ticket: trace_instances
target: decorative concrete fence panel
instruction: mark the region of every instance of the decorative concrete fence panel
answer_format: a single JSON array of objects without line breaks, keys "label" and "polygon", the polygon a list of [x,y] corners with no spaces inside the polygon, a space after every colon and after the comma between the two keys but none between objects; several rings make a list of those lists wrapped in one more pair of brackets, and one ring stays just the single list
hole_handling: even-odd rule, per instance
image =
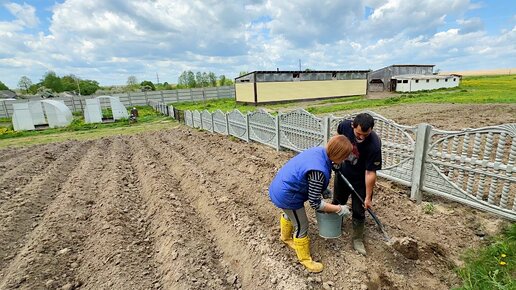
[{"label": "decorative concrete fence panel", "polygon": [[202,125],[202,129],[207,130],[213,132],[213,122],[212,115],[209,111],[205,110],[201,112]]},{"label": "decorative concrete fence panel", "polygon": [[506,124],[504,125],[474,129],[467,129],[460,131],[445,131],[429,128],[428,144],[422,190],[510,218],[515,219],[516,203],[516,124]]},{"label": "decorative concrete fence panel", "polygon": [[234,110],[227,114],[228,122],[228,130],[229,134],[236,137],[246,141],[249,141],[247,117],[244,115],[239,111],[235,109],[236,110]]},{"label": "decorative concrete fence panel", "polygon": [[202,128],[202,121],[201,116],[199,111],[195,110],[193,112],[192,110],[193,127],[196,128]]},{"label": "decorative concrete fence panel", "polygon": [[[516,124],[507,124],[476,129],[467,129],[460,131],[445,131],[436,129],[426,123],[413,127],[400,125],[373,112],[368,112],[375,120],[374,130],[382,140],[382,156],[383,166],[377,175],[411,187],[410,198],[420,203],[423,191],[444,197],[516,221]],[[330,137],[337,133],[337,126],[343,119],[353,120],[357,113],[336,117],[332,116],[319,118],[303,110],[298,110],[279,115],[275,117],[261,110],[244,115],[238,109],[226,114],[218,110],[212,114],[206,111],[201,114],[197,111],[184,113],[185,123],[189,126],[199,128],[210,128],[210,123],[213,132],[228,134],[247,141],[253,140],[278,149],[286,148],[299,152],[308,148],[325,144]]]},{"label": "decorative concrete fence panel", "polygon": [[312,147],[322,145],[326,142],[325,137],[323,123],[323,119],[316,117],[303,109],[299,109],[285,114],[280,113],[278,117],[279,121],[280,140],[279,142],[280,146],[299,152]]},{"label": "decorative concrete fence panel", "polygon": [[277,148],[278,146],[277,122],[276,118],[267,112],[263,110],[259,110],[248,114],[249,124],[249,138],[260,143],[268,145]]},{"label": "decorative concrete fence panel", "polygon": [[214,132],[215,132],[222,134],[228,134],[228,120],[225,113],[224,113],[220,110],[218,110],[213,113],[213,122]]},{"label": "decorative concrete fence panel", "polygon": [[185,123],[187,126],[194,127],[193,122],[193,115],[191,111],[187,110],[185,110],[184,113],[184,117]]}]

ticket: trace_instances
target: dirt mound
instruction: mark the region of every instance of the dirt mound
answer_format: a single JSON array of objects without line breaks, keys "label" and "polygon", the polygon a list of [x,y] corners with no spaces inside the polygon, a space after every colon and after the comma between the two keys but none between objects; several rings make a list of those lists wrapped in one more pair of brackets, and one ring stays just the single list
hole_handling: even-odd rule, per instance
[{"label": "dirt mound", "polygon": [[350,220],[345,221],[341,239],[326,240],[317,236],[315,212],[309,211],[313,258],[324,263],[326,269],[320,274],[309,274],[297,261],[295,253],[279,241],[279,211],[268,201],[267,188],[275,173],[295,153],[280,151],[258,144],[232,140],[227,137],[180,126],[169,130],[132,136],[116,136],[93,141],[52,144],[21,149],[0,150],[0,289],[76,289],[398,289],[448,289],[460,282],[452,269],[460,264],[459,257],[463,250],[483,243],[484,235],[494,234],[504,221],[461,205],[430,197],[424,199],[436,205],[431,215],[408,199],[408,189],[381,179],[375,192],[374,209],[391,237],[409,237],[417,249],[418,256],[408,258],[383,241],[372,219],[367,219],[366,238],[367,257],[359,256],[352,248],[349,232],[351,227]]}]

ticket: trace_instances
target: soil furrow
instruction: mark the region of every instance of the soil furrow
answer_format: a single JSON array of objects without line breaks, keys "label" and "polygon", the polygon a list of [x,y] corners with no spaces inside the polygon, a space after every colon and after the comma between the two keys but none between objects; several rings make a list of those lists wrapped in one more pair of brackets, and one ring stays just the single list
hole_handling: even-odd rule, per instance
[{"label": "soil furrow", "polygon": [[[77,271],[77,276],[83,284],[82,288],[87,289],[150,289],[160,285],[153,260],[153,246],[145,216],[146,207],[142,202],[139,192],[139,184],[133,172],[127,137],[114,137],[105,159],[106,165],[100,170],[105,173],[97,181],[97,189],[91,215],[89,219],[93,230],[85,240],[81,254],[83,258]],[[93,162],[102,162],[99,158],[93,160]]]},{"label": "soil furrow", "polygon": [[[255,149],[250,149],[245,142],[228,142],[221,136],[214,136],[207,133],[188,133],[182,134],[160,134],[159,137],[167,143],[174,144],[183,155],[190,156],[196,162],[202,162],[201,168],[207,172],[211,181],[228,186],[230,191],[243,194],[238,194],[235,203],[252,209],[257,212],[272,229],[272,237],[278,237],[277,216],[280,212],[270,204],[267,194],[267,188],[277,169],[271,166],[271,162],[261,162]],[[373,257],[377,254],[390,257],[393,261],[392,268],[406,271],[420,271],[411,263],[407,263],[403,256],[395,254],[392,248],[385,245],[378,234],[374,223],[368,219],[368,234],[373,237],[368,242],[370,250],[373,254],[368,257],[364,257],[357,255],[351,246],[350,230],[351,226],[349,219],[345,224],[345,231],[342,237],[336,240],[326,240],[317,236],[317,227],[313,210],[307,207],[309,220],[311,225],[309,232],[312,242],[313,251],[312,256],[325,264],[326,269],[321,275],[323,281],[330,281],[348,289],[358,282],[367,283],[377,273],[384,273],[383,261],[379,262]],[[338,270],[343,265],[354,270],[345,276]],[[287,252],[282,258],[295,260],[295,256]],[[217,169],[222,161],[224,168],[233,168],[224,172]],[[365,276],[359,273],[372,272],[371,277]],[[221,145],[227,146],[228,150],[220,150]],[[194,142],[199,145],[194,147],[188,145]],[[408,284],[408,280],[396,278]],[[203,156],[213,156],[213,158],[203,158]],[[357,259],[345,259],[351,256]],[[244,158],[249,155],[255,158]],[[295,270],[303,270],[300,266]],[[318,284],[312,283],[313,288]],[[389,280],[385,275],[384,279]],[[255,194],[246,194],[254,192]]]},{"label": "soil furrow", "polygon": [[61,188],[63,182],[67,180],[71,172],[77,165],[85,150],[89,148],[92,143],[72,143],[67,151],[56,159],[51,165],[47,167],[45,172],[31,178],[31,182],[17,192],[16,197],[5,201],[0,207],[0,275],[8,263],[14,258],[16,254],[23,246],[25,242],[25,236],[37,226],[46,209],[53,201],[57,193]]},{"label": "soil furrow", "polygon": [[51,158],[50,152],[54,152],[59,151],[63,148],[65,148],[69,142],[63,142],[61,143],[53,143],[20,148],[12,148],[2,149],[2,153],[0,156],[0,169],[9,170],[10,167],[14,167],[18,165],[27,160],[27,158],[31,158],[36,155],[46,155]]},{"label": "soil furrow", "polygon": [[[334,289],[448,289],[458,287],[462,284],[454,269],[464,263],[459,259],[465,250],[483,245],[509,223],[496,216],[427,194],[422,204],[415,204],[408,198],[409,190],[392,182],[380,179],[374,193],[374,210],[392,237],[410,238],[417,243],[417,247],[408,249],[409,253],[395,250],[381,240],[382,235],[368,215],[365,241],[368,257],[359,256],[351,247],[351,219],[346,220],[341,238],[328,240],[319,237],[314,211],[308,207],[312,256],[325,265],[321,274],[309,274],[299,263],[294,252],[279,241],[278,209],[269,201],[267,189],[277,170],[296,153],[288,151],[276,151],[268,146],[182,126],[158,132],[148,132],[135,136],[109,136],[96,141],[66,142],[19,148],[0,149],[0,289]],[[432,123],[442,129],[453,130],[464,126],[464,115],[473,116],[470,112],[490,111],[481,118],[468,120],[469,126],[475,127],[506,123],[508,115],[515,107],[483,105],[455,106],[462,114],[449,115],[449,106],[431,106],[424,104],[377,108],[385,117],[408,124],[428,122],[428,111],[432,112]],[[409,258],[405,254],[418,254],[418,259]],[[407,108],[412,112],[407,119]]]},{"label": "soil furrow", "polygon": [[[270,225],[262,220],[269,218],[258,214],[248,203],[239,201],[241,193],[229,191],[226,187],[216,182],[211,181],[212,173],[206,173],[206,162],[194,162],[195,151],[181,152],[181,148],[186,148],[188,144],[177,145],[166,141],[162,141],[158,144],[154,143],[150,145],[159,150],[163,160],[168,163],[169,170],[181,181],[180,185],[183,190],[191,194],[193,203],[198,211],[205,213],[207,225],[216,237],[216,243],[224,252],[224,259],[238,275],[244,289],[256,287],[263,288],[279,287],[277,288],[292,287],[299,289],[306,288],[306,284],[293,267],[290,260],[284,253],[291,251],[278,243],[270,243],[278,238],[277,229],[273,236]],[[165,135],[173,133],[169,131],[155,135]],[[209,156],[201,156],[207,160]]]},{"label": "soil furrow", "polygon": [[54,162],[61,156],[66,154],[66,151],[72,147],[77,145],[77,143],[69,142],[58,145],[54,150],[47,149],[44,151],[40,151],[36,149],[24,156],[19,158],[15,158],[4,164],[0,165],[0,206],[8,200],[13,198],[17,198],[23,191],[23,187],[31,182],[41,174],[45,174],[48,166]]},{"label": "soil furrow", "polygon": [[[9,237],[10,243],[5,244],[5,248],[9,249],[7,258],[1,261],[5,267],[0,278],[0,289],[22,288],[27,289],[35,289],[78,286],[82,283],[76,280],[74,273],[80,259],[80,246],[82,241],[91,229],[88,225],[88,218],[91,211],[90,207],[94,200],[90,195],[95,189],[96,178],[102,174],[97,165],[90,160],[101,155],[106,143],[105,139],[97,145],[90,148],[93,142],[82,143],[82,146],[77,146],[70,150],[68,158],[63,158],[55,163],[50,171],[36,184],[31,184],[27,191],[27,198],[29,202],[24,205],[29,208],[10,219],[8,224],[2,226],[2,237]],[[15,245],[20,245],[22,249],[17,249]],[[18,225],[17,231],[12,230]],[[31,218],[37,217],[36,222]],[[89,172],[94,174],[84,174]]]},{"label": "soil furrow", "polygon": [[190,192],[185,192],[180,189],[180,182],[168,171],[161,155],[140,136],[133,144],[133,159],[140,183],[141,193],[144,200],[152,210],[148,212],[147,219],[151,221],[151,231],[155,240],[156,260],[158,261],[164,289],[233,289],[234,273],[230,272],[227,265],[221,264],[219,259],[222,255],[217,245],[213,243],[214,237],[204,225],[203,213],[190,206],[191,202]]}]

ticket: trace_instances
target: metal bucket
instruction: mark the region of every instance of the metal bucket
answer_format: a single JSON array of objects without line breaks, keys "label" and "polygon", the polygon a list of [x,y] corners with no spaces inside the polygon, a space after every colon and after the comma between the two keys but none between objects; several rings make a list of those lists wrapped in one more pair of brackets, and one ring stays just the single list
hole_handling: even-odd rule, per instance
[{"label": "metal bucket", "polygon": [[328,213],[316,211],[316,217],[319,229],[319,234],[321,237],[330,239],[333,238],[337,238],[341,236],[342,217],[335,213]]}]

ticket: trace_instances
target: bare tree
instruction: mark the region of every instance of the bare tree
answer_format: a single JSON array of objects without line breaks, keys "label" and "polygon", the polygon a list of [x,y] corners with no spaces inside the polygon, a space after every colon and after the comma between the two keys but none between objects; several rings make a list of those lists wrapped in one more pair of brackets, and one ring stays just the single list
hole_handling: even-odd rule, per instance
[{"label": "bare tree", "polygon": [[129,76],[127,80],[127,85],[129,86],[133,86],[138,84],[138,81],[136,77],[134,76]]},{"label": "bare tree", "polygon": [[24,90],[27,94],[29,93],[29,89],[32,84],[33,84],[31,80],[26,76],[22,76],[19,81],[18,83],[18,87],[22,90]]}]

